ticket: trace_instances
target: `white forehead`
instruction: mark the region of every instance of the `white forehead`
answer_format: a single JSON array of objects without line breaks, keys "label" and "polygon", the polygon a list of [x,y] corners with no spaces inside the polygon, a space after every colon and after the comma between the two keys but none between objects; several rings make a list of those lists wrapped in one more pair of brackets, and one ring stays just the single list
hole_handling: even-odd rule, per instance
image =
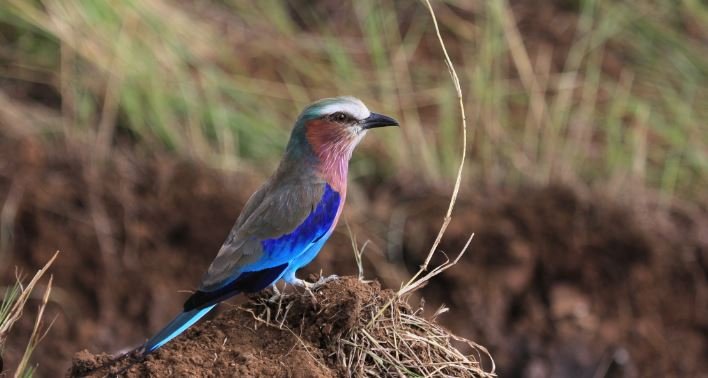
[{"label": "white forehead", "polygon": [[322,115],[338,112],[343,112],[351,115],[358,120],[362,120],[370,116],[371,113],[362,101],[354,97],[338,97],[333,99],[317,110]]}]

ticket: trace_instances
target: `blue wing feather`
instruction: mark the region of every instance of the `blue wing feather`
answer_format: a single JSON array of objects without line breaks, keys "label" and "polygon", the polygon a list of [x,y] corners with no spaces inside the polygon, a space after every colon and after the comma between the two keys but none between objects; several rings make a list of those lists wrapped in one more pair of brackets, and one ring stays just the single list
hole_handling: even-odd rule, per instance
[{"label": "blue wing feather", "polygon": [[[290,233],[274,238],[261,241],[263,256],[258,261],[246,266],[234,277],[213,290],[195,292],[186,302],[182,313],[145,344],[145,354],[150,353],[181,333],[212,309],[217,303],[241,292],[247,292],[258,291],[276,282],[285,274],[294,274],[295,270],[308,263],[316,256],[334,227],[341,202],[341,195],[326,184],[323,194],[316,207],[304,221]],[[277,265],[273,266],[277,261],[286,261]]]},{"label": "blue wing feather", "polygon": [[341,202],[341,195],[326,184],[322,197],[314,211],[307,217],[303,223],[290,233],[281,236],[277,238],[267,239],[261,242],[263,249],[265,259],[275,258],[278,259],[284,257],[288,260],[292,260],[301,254],[322,238],[329,234],[334,225]]},{"label": "blue wing feather", "polygon": [[[300,225],[290,232],[279,237],[262,240],[261,244],[263,253],[260,259],[242,267],[240,271],[230,279],[226,280],[212,291],[221,289],[227,286],[231,286],[246,274],[252,272],[256,272],[277,267],[283,264],[290,264],[304,253],[317,254],[333,229],[341,203],[341,195],[326,184],[321,198],[316,207]],[[264,288],[282,278],[281,274],[264,286]]]}]

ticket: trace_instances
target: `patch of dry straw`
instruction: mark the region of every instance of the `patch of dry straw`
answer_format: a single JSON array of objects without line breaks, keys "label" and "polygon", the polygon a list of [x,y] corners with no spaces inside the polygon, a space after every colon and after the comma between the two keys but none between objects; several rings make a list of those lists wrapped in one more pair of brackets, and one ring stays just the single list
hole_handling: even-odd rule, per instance
[{"label": "patch of dry straw", "polygon": [[[361,377],[406,376],[494,377],[495,373],[485,371],[481,363],[482,359],[492,360],[485,348],[466,339],[456,336],[434,322],[435,316],[430,320],[422,316],[422,308],[412,310],[405,298],[390,290],[380,290],[376,284],[364,283],[357,284],[355,301],[364,299],[361,308],[352,313],[335,315],[353,321],[339,335],[338,330],[330,334],[316,335],[303,331],[302,321],[309,323],[314,320],[301,318],[308,317],[308,311],[313,311],[317,317],[327,317],[334,311],[347,311],[353,308],[342,306],[330,297],[343,286],[335,282],[326,284],[310,292],[293,292],[281,294],[275,302],[263,295],[245,309],[252,313],[257,322],[290,332],[307,352],[313,352],[313,344],[322,351],[330,368],[343,375]],[[474,352],[468,355],[461,353],[453,342],[466,343]],[[315,362],[322,365],[322,361],[311,354]],[[301,313],[303,303],[310,308]],[[357,280],[353,277],[340,280]],[[436,315],[445,310],[441,308]],[[295,308],[300,310],[293,314]]]}]

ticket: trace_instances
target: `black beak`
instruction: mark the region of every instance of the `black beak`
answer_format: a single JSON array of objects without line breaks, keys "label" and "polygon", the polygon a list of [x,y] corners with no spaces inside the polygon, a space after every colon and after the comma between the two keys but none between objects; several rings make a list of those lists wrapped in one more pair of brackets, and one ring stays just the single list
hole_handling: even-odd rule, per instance
[{"label": "black beak", "polygon": [[390,117],[380,114],[371,112],[369,117],[361,121],[362,128],[367,129],[390,126],[400,126],[398,122],[394,119]]}]

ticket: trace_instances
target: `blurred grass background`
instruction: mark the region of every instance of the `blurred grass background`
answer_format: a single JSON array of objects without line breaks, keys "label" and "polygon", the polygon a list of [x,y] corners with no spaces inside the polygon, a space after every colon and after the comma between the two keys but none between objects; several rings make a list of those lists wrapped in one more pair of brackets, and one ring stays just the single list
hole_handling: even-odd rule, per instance
[{"label": "blurred grass background", "polygon": [[[2,111],[15,131],[44,134],[51,141],[66,137],[84,141],[101,157],[109,156],[113,146],[126,142],[145,152],[168,150],[228,171],[251,169],[270,173],[280,156],[294,118],[305,104],[318,98],[346,94],[361,97],[372,109],[398,117],[403,125],[400,133],[384,132],[368,140],[351,165],[354,176],[397,177],[404,183],[444,188],[451,186],[460,146],[460,130],[455,97],[424,4],[414,1],[359,0],[354,2],[318,1],[203,1],[127,0],[123,1],[5,0],[0,7],[0,100]],[[514,186],[528,181],[541,184],[558,181],[602,186],[620,192],[631,185],[656,190],[666,197],[694,199],[705,195],[708,173],[708,7],[703,1],[646,1],[560,0],[542,3],[498,0],[484,1],[452,0],[434,2],[443,33],[461,77],[472,134],[467,180]],[[39,104],[28,116],[24,102]]]}]

